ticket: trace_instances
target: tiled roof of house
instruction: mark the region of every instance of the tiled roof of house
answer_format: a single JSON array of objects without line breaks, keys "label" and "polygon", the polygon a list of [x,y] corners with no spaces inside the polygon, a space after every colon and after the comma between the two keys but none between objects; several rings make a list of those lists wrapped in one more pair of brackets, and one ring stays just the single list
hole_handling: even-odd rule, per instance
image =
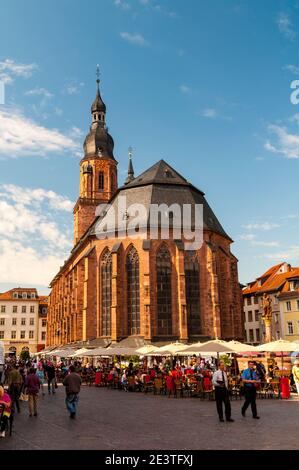
[{"label": "tiled roof of house", "polygon": [[35,293],[36,295],[36,299],[38,298],[37,289],[35,288],[23,288],[19,287],[17,288],[13,288],[3,293],[0,293],[0,300],[35,300],[33,299],[17,299],[13,298],[13,293],[18,292],[16,293],[21,293],[25,292],[30,293]]},{"label": "tiled roof of house", "polygon": [[288,271],[282,273],[278,273],[279,269],[285,264],[283,263],[272,267],[261,276],[247,286],[243,291],[243,295],[250,295],[279,290],[281,289],[283,292],[284,286],[287,290],[288,288],[286,285],[288,280],[294,277],[299,277],[299,268],[295,267],[289,267]]}]

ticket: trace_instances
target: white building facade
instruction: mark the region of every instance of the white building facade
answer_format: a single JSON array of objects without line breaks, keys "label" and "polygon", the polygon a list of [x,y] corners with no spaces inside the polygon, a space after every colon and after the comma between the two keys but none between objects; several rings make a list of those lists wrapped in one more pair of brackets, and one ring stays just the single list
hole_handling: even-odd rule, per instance
[{"label": "white building facade", "polygon": [[[16,288],[0,294],[0,341],[4,341],[5,353],[14,353],[18,356],[22,350],[28,350],[31,354],[41,349],[45,344],[45,335],[41,332],[46,330],[46,322],[43,322],[43,319],[40,314],[40,301],[36,288]],[[42,340],[43,335],[44,340]]]}]

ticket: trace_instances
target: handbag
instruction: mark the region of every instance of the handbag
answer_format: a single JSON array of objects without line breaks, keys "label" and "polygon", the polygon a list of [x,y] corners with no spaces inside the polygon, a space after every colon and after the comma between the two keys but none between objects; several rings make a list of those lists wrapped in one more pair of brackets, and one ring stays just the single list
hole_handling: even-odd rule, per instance
[{"label": "handbag", "polygon": [[29,399],[29,398],[28,394],[24,393],[21,393],[19,400],[24,401],[28,401]]}]

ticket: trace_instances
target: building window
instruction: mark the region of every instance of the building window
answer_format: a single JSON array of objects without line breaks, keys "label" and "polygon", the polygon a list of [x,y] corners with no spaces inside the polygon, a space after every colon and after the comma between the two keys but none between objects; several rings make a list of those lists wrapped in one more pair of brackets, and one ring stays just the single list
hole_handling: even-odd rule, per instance
[{"label": "building window", "polygon": [[101,320],[102,336],[111,336],[111,311],[112,289],[112,256],[110,251],[106,250],[103,254],[101,260],[101,296],[102,316]]},{"label": "building window", "polygon": [[11,339],[16,339],[16,331],[11,331]]},{"label": "building window", "polygon": [[187,320],[188,332],[189,336],[201,334],[200,308],[199,287],[199,264],[195,254],[190,251],[186,253],[184,263],[185,261],[185,275],[186,297]]},{"label": "building window", "polygon": [[252,311],[248,311],[248,322],[252,322],[253,320],[253,318]]},{"label": "building window", "polygon": [[42,319],[42,327],[46,327],[47,325],[47,320],[46,319]]},{"label": "building window", "polygon": [[4,331],[0,331],[0,339],[4,339]]},{"label": "building window", "polygon": [[17,313],[17,306],[13,306],[13,313]]},{"label": "building window", "polygon": [[34,339],[34,331],[30,330],[29,333],[29,339]]},{"label": "building window", "polygon": [[127,298],[128,320],[128,335],[140,334],[140,292],[139,269],[139,257],[136,250],[133,246],[127,254],[126,262],[127,284]]},{"label": "building window", "polygon": [[99,190],[104,190],[104,172],[100,171],[99,174],[98,178],[99,184]]},{"label": "building window", "polygon": [[13,298],[16,299],[18,298],[18,293],[16,292],[13,293]]},{"label": "building window", "polygon": [[256,342],[260,342],[260,329],[256,329]]},{"label": "building window", "polygon": [[258,298],[256,295],[254,298],[254,304],[258,304]]},{"label": "building window", "polygon": [[287,322],[288,329],[288,333],[289,335],[293,335],[293,324],[290,320],[289,322]]},{"label": "building window", "polygon": [[255,321],[259,321],[259,310],[255,310]]},{"label": "building window", "polygon": [[1,313],[5,313],[6,311],[6,307],[7,306],[3,305],[1,307]]},{"label": "building window", "polygon": [[0,318],[0,325],[3,326],[5,325],[5,318]]},{"label": "building window", "polygon": [[276,323],[280,322],[279,321],[279,313],[275,313],[274,318]]},{"label": "building window", "polygon": [[166,246],[162,244],[162,246],[157,254],[156,264],[157,270],[157,329],[158,335],[172,335],[172,299],[171,278],[172,270],[171,257],[169,252]]},{"label": "building window", "polygon": [[23,329],[20,333],[20,339],[25,339],[25,332]]},{"label": "building window", "polygon": [[254,342],[254,333],[253,329],[249,329],[249,340],[250,342]]},{"label": "building window", "polygon": [[26,306],[22,306],[22,313],[26,313]]},{"label": "building window", "polygon": [[30,313],[34,313],[35,311],[35,307],[34,306],[30,306]]},{"label": "building window", "polygon": [[22,318],[21,321],[21,325],[24,326],[26,325],[26,318]]},{"label": "building window", "polygon": [[46,337],[46,332],[42,332],[41,335],[41,340],[44,341],[45,341]]},{"label": "building window", "polygon": [[17,322],[17,318],[12,318],[12,325],[15,326],[16,326]]},{"label": "building window", "polygon": [[22,293],[22,298],[25,299],[27,299],[27,293],[25,292]]},{"label": "building window", "polygon": [[33,326],[34,324],[34,318],[30,318],[30,326]]},{"label": "building window", "polygon": [[247,300],[247,305],[250,306],[252,302],[251,299],[251,297],[248,297]]},{"label": "building window", "polygon": [[291,311],[291,301],[287,301],[286,304],[287,311]]},{"label": "building window", "polygon": [[36,295],[33,291],[31,294],[31,299],[35,299],[36,297]]}]

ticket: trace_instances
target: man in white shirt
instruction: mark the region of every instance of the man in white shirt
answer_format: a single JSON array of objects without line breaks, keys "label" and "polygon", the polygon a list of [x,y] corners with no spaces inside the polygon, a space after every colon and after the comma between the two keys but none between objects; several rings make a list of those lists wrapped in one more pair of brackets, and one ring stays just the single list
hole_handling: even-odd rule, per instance
[{"label": "man in white shirt", "polygon": [[225,371],[225,365],[224,361],[219,361],[218,371],[214,372],[212,381],[215,388],[215,397],[217,410],[220,422],[224,422],[223,415],[223,404],[224,402],[226,421],[228,422],[232,422],[235,420],[231,419],[231,407],[229,397],[228,386],[228,382],[227,375]]}]

